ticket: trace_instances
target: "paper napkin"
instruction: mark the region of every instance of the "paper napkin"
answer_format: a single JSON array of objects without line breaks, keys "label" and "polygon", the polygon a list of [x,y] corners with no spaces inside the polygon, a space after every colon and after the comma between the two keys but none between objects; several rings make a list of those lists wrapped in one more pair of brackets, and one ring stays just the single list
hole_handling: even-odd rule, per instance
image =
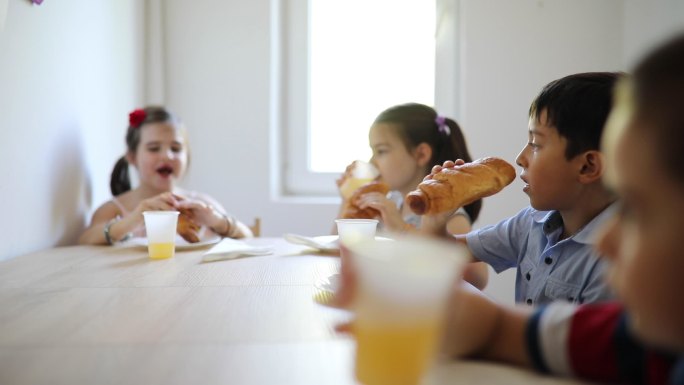
[{"label": "paper napkin", "polygon": [[202,262],[209,262],[233,259],[241,257],[267,255],[273,253],[273,248],[269,246],[252,246],[243,241],[228,238],[224,238],[203,255]]}]

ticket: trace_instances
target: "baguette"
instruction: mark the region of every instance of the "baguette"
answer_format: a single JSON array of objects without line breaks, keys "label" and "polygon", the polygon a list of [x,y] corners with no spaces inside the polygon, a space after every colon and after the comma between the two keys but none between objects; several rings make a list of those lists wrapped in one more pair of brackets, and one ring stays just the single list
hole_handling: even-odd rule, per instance
[{"label": "baguette", "polygon": [[453,210],[471,203],[477,200],[497,193],[515,179],[516,172],[512,165],[501,159],[492,157],[487,157],[453,168],[443,169],[438,173],[433,175],[432,179],[425,180],[418,185],[417,189],[406,195],[406,202],[414,213],[419,215],[440,213]]},{"label": "baguette", "polygon": [[377,192],[386,195],[389,191],[389,186],[383,182],[373,181],[373,182],[363,185],[356,190],[352,195],[342,213],[342,218],[347,219],[372,219],[378,217],[381,213],[377,210],[369,207],[364,209],[360,208],[356,203],[361,195],[372,192]]}]

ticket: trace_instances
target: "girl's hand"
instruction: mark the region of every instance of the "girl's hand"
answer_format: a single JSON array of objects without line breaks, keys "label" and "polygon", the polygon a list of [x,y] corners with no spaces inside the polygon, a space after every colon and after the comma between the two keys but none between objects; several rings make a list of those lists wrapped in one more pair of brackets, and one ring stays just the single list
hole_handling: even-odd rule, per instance
[{"label": "girl's hand", "polygon": [[205,202],[200,200],[183,198],[179,197],[177,208],[191,211],[192,215],[191,216],[196,223],[213,229],[216,228],[222,228],[225,224],[226,220],[223,214],[210,205]]},{"label": "girl's hand", "polygon": [[403,231],[406,225],[395,203],[387,198],[384,194],[373,192],[361,195],[355,203],[361,208],[364,209],[369,207],[379,211],[380,213],[383,224],[389,231]]},{"label": "girl's hand", "polygon": [[348,200],[350,196],[344,194],[342,189],[345,183],[353,177],[353,171],[355,167],[356,160],[347,166],[344,173],[336,180],[336,184],[338,189],[338,193],[342,199],[343,206]]},{"label": "girl's hand", "polygon": [[135,216],[133,216],[141,222],[143,221],[142,213],[145,211],[171,211],[177,209],[178,202],[177,198],[171,192],[166,192],[144,200],[142,200],[134,210]]},{"label": "girl's hand", "polygon": [[344,173],[337,179],[336,180],[336,184],[338,188],[338,189],[343,185],[346,180],[352,177],[352,175],[355,165],[355,161],[354,161],[347,166]]}]

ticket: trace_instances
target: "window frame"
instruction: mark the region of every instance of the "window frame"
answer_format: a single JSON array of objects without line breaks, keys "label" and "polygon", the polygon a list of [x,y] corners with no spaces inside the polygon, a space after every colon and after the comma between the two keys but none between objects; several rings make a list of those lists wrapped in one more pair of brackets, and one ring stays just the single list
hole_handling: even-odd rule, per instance
[{"label": "window frame", "polygon": [[[271,67],[271,130],[272,178],[271,191],[275,198],[315,198],[339,200],[335,182],[341,173],[323,172],[313,172],[308,170],[310,140],[308,131],[310,102],[308,92],[310,88],[308,70],[310,65],[308,55],[299,54],[308,50],[309,0],[272,0]],[[436,0],[435,108],[441,114],[458,118],[460,103],[458,88],[460,73],[459,59],[460,45],[459,0]]]}]

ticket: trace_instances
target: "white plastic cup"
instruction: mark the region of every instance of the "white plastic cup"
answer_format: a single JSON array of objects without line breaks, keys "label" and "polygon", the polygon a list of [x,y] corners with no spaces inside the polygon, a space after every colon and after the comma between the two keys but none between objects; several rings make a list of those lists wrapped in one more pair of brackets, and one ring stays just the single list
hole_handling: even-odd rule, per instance
[{"label": "white plastic cup", "polygon": [[379,175],[379,171],[371,163],[360,160],[355,160],[351,177],[345,180],[340,187],[340,192],[343,198],[349,199],[358,188],[373,181]]},{"label": "white plastic cup", "polygon": [[349,244],[367,239],[374,239],[379,221],[376,219],[336,219],[335,221],[337,228],[340,243],[345,246],[349,246]]},{"label": "white plastic cup", "polygon": [[357,283],[356,294],[352,307],[356,315],[353,334],[356,339],[356,377],[362,384],[395,384],[418,385],[435,358],[443,333],[448,301],[453,286],[460,277],[466,262],[466,254],[461,246],[426,238],[406,237],[392,241],[368,240],[356,242],[349,246],[353,256]]},{"label": "white plastic cup", "polygon": [[145,211],[143,213],[147,237],[148,247],[148,254],[151,259],[165,259],[174,257],[175,253],[175,248],[176,230],[179,212],[177,211]]}]

